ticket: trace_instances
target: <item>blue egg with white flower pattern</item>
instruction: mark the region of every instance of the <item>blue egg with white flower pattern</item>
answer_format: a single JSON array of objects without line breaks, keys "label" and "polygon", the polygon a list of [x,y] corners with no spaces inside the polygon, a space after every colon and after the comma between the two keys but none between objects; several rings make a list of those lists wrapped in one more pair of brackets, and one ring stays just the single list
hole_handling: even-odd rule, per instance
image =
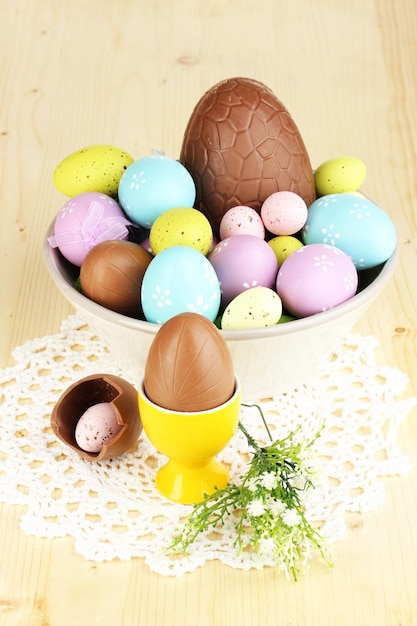
[{"label": "blue egg with white flower pattern", "polygon": [[337,247],[350,256],[357,270],[372,268],[386,261],[393,254],[397,241],[397,236],[395,227],[389,216],[376,204],[365,197],[359,195],[347,193],[325,195],[319,198],[308,207],[308,218],[302,230],[301,237],[304,244],[319,243],[329,244]]},{"label": "blue egg with white flower pattern", "polygon": [[162,154],[157,153],[137,160],[127,167],[119,183],[118,192],[118,199],[122,208],[131,221],[145,228],[150,228],[157,217],[166,210],[179,207],[193,207],[196,196],[196,190],[194,182],[187,169],[179,162]]},{"label": "blue egg with white flower pattern", "polygon": [[185,312],[197,312],[212,321],[216,320],[219,311],[221,297],[220,284],[213,266],[203,254],[189,246],[173,246],[162,251],[152,259],[143,277],[141,292],[141,303],[146,320],[153,323],[162,324],[175,315]]}]

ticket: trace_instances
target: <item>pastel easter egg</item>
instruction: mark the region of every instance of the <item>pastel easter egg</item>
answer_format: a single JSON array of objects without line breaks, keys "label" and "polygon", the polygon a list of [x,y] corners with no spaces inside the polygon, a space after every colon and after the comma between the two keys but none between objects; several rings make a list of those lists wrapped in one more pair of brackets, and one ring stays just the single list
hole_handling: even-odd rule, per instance
[{"label": "pastel easter egg", "polygon": [[255,235],[263,239],[265,238],[265,228],[259,213],[252,208],[251,207],[239,205],[231,208],[224,214],[221,220],[219,230],[220,238],[224,239],[231,236],[245,234]]},{"label": "pastel easter egg", "polygon": [[52,247],[58,247],[63,256],[76,266],[81,266],[88,252],[99,243],[110,240],[123,240],[128,239],[129,233],[127,226],[131,224],[117,202],[109,196],[96,192],[86,192],[73,197],[66,202],[57,214],[54,225],[54,234],[47,240]]},{"label": "pastel easter egg", "polygon": [[228,305],[225,310],[221,319],[221,328],[229,330],[234,329],[245,329],[265,327],[277,324],[282,314],[282,306],[281,299],[274,290],[260,286],[246,290],[235,297]]},{"label": "pastel easter egg", "polygon": [[266,241],[253,235],[240,235],[227,238],[219,242],[207,257],[215,270],[221,285],[222,305],[225,306],[240,293],[252,287],[261,286],[272,288],[274,284],[278,268],[278,264],[275,254]]},{"label": "pastel easter egg", "polygon": [[366,165],[361,159],[349,156],[345,156],[328,160],[324,162],[315,170],[314,178],[317,195],[325,195],[359,190],[365,179],[366,175]]},{"label": "pastel easter egg", "polygon": [[304,200],[298,195],[290,191],[280,191],[272,194],[264,201],[261,207],[261,217],[265,226],[270,233],[277,235],[292,235],[298,232],[305,224],[307,217],[307,206]]},{"label": "pastel easter egg", "polygon": [[123,424],[118,423],[117,413],[111,403],[103,402],[90,406],[83,414],[77,423],[75,430],[75,441],[82,450],[92,453],[99,453],[102,449],[104,444],[109,442],[123,429]]},{"label": "pastel easter egg", "polygon": [[169,247],[179,245],[190,246],[206,256],[212,245],[213,237],[212,229],[209,220],[199,211],[193,208],[183,207],[179,207],[165,211],[156,218],[151,228],[149,238],[152,251],[155,255]]},{"label": "pastel easter egg", "polygon": [[295,251],[302,247],[304,244],[300,240],[293,236],[289,235],[282,235],[273,238],[268,241],[268,245],[272,248],[276,256],[278,263],[279,268],[287,257]]},{"label": "pastel easter egg", "polygon": [[367,269],[378,265],[386,261],[391,255],[396,247],[397,237],[395,227],[387,213],[369,199],[353,194],[343,193],[323,196],[311,204],[308,211],[308,218],[301,235],[303,243],[322,243],[335,245],[351,257],[357,269]]},{"label": "pastel easter egg", "polygon": [[296,317],[305,317],[331,309],[349,299],[357,292],[358,278],[356,268],[348,255],[338,248],[330,245],[317,243],[306,245],[289,256],[279,270],[276,282],[276,290],[282,301],[283,305],[288,312]]},{"label": "pastel easter egg", "polygon": [[162,154],[155,153],[137,160],[127,168],[120,181],[118,193],[119,201],[124,211],[132,221],[145,228],[150,228],[157,217],[166,210],[177,207],[193,207],[195,200],[196,192],[193,180],[186,168],[179,162]]},{"label": "pastel easter egg", "polygon": [[99,145],[86,146],[74,152],[62,160],[56,168],[53,174],[53,182],[59,191],[68,196],[74,196],[81,193],[93,191],[107,194],[112,197],[117,197],[119,182],[126,169],[134,160],[130,154],[120,148],[110,145]]},{"label": "pastel easter egg", "polygon": [[221,294],[219,281],[212,265],[205,256],[193,248],[186,246],[172,246],[159,253],[150,263],[143,277],[141,292],[141,299],[142,307],[146,320],[155,323],[162,324],[175,315],[185,312],[194,312],[199,313],[211,321],[215,319],[219,311]]}]

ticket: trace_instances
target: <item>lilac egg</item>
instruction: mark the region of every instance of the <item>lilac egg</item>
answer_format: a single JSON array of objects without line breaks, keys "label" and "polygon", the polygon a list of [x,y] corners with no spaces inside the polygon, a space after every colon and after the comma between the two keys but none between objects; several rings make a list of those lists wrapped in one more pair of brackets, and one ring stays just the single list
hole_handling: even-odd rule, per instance
[{"label": "lilac egg", "polygon": [[308,244],[292,253],[285,261],[279,270],[276,282],[276,290],[282,301],[284,307],[293,315],[297,317],[304,317],[328,310],[344,302],[355,295],[358,283],[358,275],[354,264],[349,256],[337,247],[325,244]]},{"label": "lilac egg", "polygon": [[208,258],[215,270],[220,283],[222,298],[222,305],[225,306],[240,293],[247,289],[258,286],[273,288],[278,269],[278,263],[274,252],[265,240],[253,235],[235,235],[219,242],[210,253]]},{"label": "lilac egg", "polygon": [[53,235],[48,240],[52,247],[58,247],[64,257],[75,265],[80,266],[90,249],[102,241],[122,239],[128,239],[129,233],[127,226],[131,224],[117,202],[105,194],[97,192],[86,192],[71,198],[65,203],[56,216]]}]

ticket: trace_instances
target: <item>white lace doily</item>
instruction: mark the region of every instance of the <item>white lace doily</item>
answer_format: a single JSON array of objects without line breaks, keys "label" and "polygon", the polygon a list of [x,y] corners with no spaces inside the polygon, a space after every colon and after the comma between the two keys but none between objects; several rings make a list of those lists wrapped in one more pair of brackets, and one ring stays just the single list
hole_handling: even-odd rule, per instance
[{"label": "white lace doily", "polygon": [[[30,341],[14,350],[15,365],[0,371],[0,502],[25,506],[20,526],[27,534],[50,538],[72,535],[76,551],[87,559],[98,561],[144,557],[151,570],[163,575],[179,576],[204,564],[207,560],[216,559],[232,567],[246,569],[264,567],[275,563],[250,553],[235,554],[233,528],[227,523],[214,534],[201,535],[187,558],[170,558],[164,551],[181,529],[185,515],[191,511],[191,507],[172,503],[160,496],[154,485],[155,472],[167,460],[157,453],[143,432],[135,450],[115,459],[98,463],[85,461],[55,437],[50,427],[50,413],[59,396],[71,384],[86,375],[105,372],[123,376],[100,341],[77,315],[72,315],[63,322],[60,333]],[[407,377],[398,370],[375,364],[376,338],[350,334],[335,355],[323,367],[320,377],[315,384],[261,403],[274,437],[285,436],[301,422],[306,437],[313,436],[324,419],[326,426],[316,445],[324,478],[309,506],[309,518],[323,523],[322,533],[330,543],[340,539],[346,528],[349,515],[371,511],[384,501],[384,487],[379,477],[406,473],[411,466],[396,443],[397,429],[416,403],[416,398],[397,399],[409,383]],[[247,449],[246,441],[239,430],[232,441],[218,457],[229,464],[232,481],[246,471],[243,455]],[[240,418],[254,437],[266,442],[265,431],[256,409],[244,407]]]}]

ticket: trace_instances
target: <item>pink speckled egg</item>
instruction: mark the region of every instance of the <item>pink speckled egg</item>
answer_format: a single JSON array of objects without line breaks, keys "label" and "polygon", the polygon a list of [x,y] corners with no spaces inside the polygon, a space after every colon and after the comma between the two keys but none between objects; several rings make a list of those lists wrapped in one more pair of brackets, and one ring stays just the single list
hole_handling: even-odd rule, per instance
[{"label": "pink speckled egg", "polygon": [[77,423],[75,431],[75,439],[79,447],[87,452],[96,453],[100,452],[104,444],[108,442],[116,436],[121,430],[123,425],[118,423],[116,412],[111,403],[102,402],[91,406],[86,410]]},{"label": "pink speckled egg", "polygon": [[298,232],[304,225],[307,219],[308,213],[307,206],[302,197],[292,191],[279,191],[270,195],[263,203],[261,207],[261,217],[266,229],[270,232],[276,235],[292,235]]},{"label": "pink speckled egg", "polygon": [[337,247],[325,244],[308,244],[292,253],[282,265],[278,273],[276,283],[276,290],[281,299],[284,306],[291,314],[297,317],[306,317],[332,308],[342,303],[355,295],[358,283],[358,277],[356,269],[350,257]]},{"label": "pink speckled egg", "polygon": [[97,192],[85,192],[70,198],[63,206],[58,213],[55,220],[54,233],[48,240],[52,247],[58,247],[65,258],[75,265],[80,266],[90,249],[99,243],[110,240],[127,239],[129,235],[127,225],[131,224],[117,202],[105,194]]},{"label": "pink speckled egg", "polygon": [[219,230],[220,238],[224,239],[231,236],[246,234],[254,235],[263,239],[265,238],[265,228],[259,213],[252,208],[247,206],[239,205],[228,210],[223,216],[220,223]]},{"label": "pink speckled egg", "polygon": [[266,241],[253,235],[248,234],[229,237],[219,242],[210,253],[208,258],[214,268],[220,282],[222,306],[225,306],[240,293],[247,289],[258,286],[273,288],[278,270],[278,264],[275,254]]}]

